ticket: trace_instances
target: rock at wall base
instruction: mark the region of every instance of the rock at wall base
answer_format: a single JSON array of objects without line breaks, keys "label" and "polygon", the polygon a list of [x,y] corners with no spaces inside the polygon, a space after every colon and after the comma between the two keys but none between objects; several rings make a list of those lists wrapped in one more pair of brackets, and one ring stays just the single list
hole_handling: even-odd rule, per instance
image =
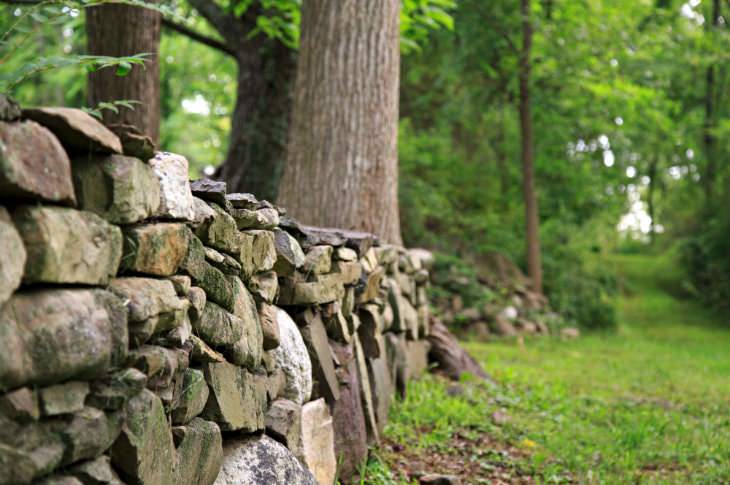
[{"label": "rock at wall base", "polygon": [[278,485],[319,485],[310,471],[306,469],[288,449],[273,439],[266,436],[234,439],[226,442],[224,449],[224,457],[221,471],[216,480],[214,485],[232,485],[255,484]]}]

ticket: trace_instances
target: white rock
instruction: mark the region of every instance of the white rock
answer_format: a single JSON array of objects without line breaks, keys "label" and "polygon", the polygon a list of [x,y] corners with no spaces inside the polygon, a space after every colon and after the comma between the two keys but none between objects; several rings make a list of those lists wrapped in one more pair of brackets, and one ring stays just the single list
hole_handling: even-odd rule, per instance
[{"label": "white rock", "polygon": [[501,317],[511,321],[515,320],[518,316],[518,309],[513,306],[508,306],[504,308],[503,308],[499,314]]},{"label": "white rock", "polygon": [[309,400],[312,390],[312,365],[308,352],[301,335],[296,325],[289,315],[282,309],[276,307],[276,317],[280,334],[280,345],[271,351],[277,367],[282,369],[286,377],[286,383],[284,397],[300,405]]},{"label": "white rock", "polygon": [[186,158],[180,155],[167,152],[157,152],[154,158],[150,159],[149,163],[160,182],[160,188],[161,198],[158,216],[174,219],[194,220],[195,216],[193,198],[188,176],[188,162]]},{"label": "white rock", "polygon": [[306,403],[302,408],[301,425],[301,431],[302,453],[305,464],[315,477],[320,485],[332,485],[335,479],[337,465],[334,447],[334,434],[332,417],[323,397],[314,401]]},{"label": "white rock", "polygon": [[296,458],[285,446],[266,436],[226,440],[224,451],[223,465],[214,485],[245,485],[249,484],[274,485],[317,485],[315,478]]}]

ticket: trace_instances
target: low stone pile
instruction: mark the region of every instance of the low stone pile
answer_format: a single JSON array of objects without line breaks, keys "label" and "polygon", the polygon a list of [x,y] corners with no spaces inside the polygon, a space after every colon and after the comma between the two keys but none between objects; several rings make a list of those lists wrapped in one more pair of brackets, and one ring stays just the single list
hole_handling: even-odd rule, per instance
[{"label": "low stone pile", "polygon": [[224,183],[203,180],[188,182],[188,161],[180,155],[151,151],[151,145],[128,131],[116,135],[82,111],[60,108],[19,109],[5,99],[0,110],[0,484],[138,484],[142,485],[325,484],[352,479],[367,456],[368,445],[377,442],[387,420],[390,401],[427,367],[429,320],[426,291],[429,254],[381,244],[370,234],[309,227],[287,218],[284,210],[246,194],[227,194]]}]

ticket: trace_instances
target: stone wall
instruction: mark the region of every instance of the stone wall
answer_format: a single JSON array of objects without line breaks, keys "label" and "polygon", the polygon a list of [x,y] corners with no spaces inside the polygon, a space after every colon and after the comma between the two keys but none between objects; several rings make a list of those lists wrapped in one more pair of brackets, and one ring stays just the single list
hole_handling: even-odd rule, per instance
[{"label": "stone wall", "polygon": [[429,322],[426,294],[429,253],[381,244],[369,234],[308,227],[286,217],[285,210],[247,194],[227,194],[224,183],[188,180],[188,161],[180,155],[156,151],[130,127],[113,127],[114,133],[80,110],[57,108],[21,110],[0,98],[0,484],[77,484],[210,485],[333,483],[336,477],[347,483],[367,456],[368,445],[379,441],[393,396],[405,391],[406,380],[423,372],[427,365]]}]

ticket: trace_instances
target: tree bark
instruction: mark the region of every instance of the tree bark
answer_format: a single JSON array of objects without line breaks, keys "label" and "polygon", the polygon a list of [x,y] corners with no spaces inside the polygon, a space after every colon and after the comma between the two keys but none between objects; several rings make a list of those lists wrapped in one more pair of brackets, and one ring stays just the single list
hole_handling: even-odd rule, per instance
[{"label": "tree bark", "polygon": [[655,241],[656,234],[655,207],[655,191],[657,183],[656,179],[658,166],[658,158],[655,156],[651,161],[648,169],[649,183],[647,197],[648,214],[650,218],[650,241],[652,245]]},{"label": "tree bark", "polygon": [[291,97],[296,63],[296,53],[278,41],[266,39],[260,45],[240,51],[237,56],[239,70],[236,101],[232,119],[228,150],[225,162],[219,167],[217,176],[227,182],[229,192],[250,192],[260,198],[273,201],[277,199],[279,184],[286,158],[286,142],[292,103]]},{"label": "tree bark", "polygon": [[[717,153],[716,146],[717,142],[716,137],[713,131],[716,125],[715,112],[715,79],[716,67],[715,64],[708,66],[706,73],[705,110],[705,120],[703,132],[703,139],[706,162],[703,183],[707,208],[711,211],[714,204],[714,197],[717,166]],[[713,0],[712,5],[712,16],[711,21],[707,23],[707,31],[712,32],[716,30],[720,24],[720,0]]]},{"label": "tree bark", "polygon": [[523,193],[525,208],[527,251],[528,274],[532,281],[534,291],[542,294],[542,272],[540,251],[538,202],[535,190],[534,163],[534,147],[533,124],[531,114],[530,83],[532,32],[530,0],[521,0],[522,28],[523,40],[519,60],[519,109],[521,136],[521,154],[523,174]]},{"label": "tree bark", "polygon": [[107,124],[128,124],[133,125],[152,138],[156,145],[159,141],[160,109],[159,64],[158,60],[159,50],[161,17],[159,12],[150,9],[120,4],[106,4],[86,9],[87,46],[89,54],[119,57],[145,53],[150,54],[143,67],[135,64],[126,76],[117,76],[114,68],[108,68],[90,73],[88,77],[89,95],[89,103],[93,108],[101,102],[111,102],[117,100],[133,100],[141,102],[132,109],[120,107],[118,113],[103,109],[103,121]]},{"label": "tree bark", "polygon": [[302,12],[302,29],[292,118],[286,165],[278,200],[289,209],[291,214],[305,223],[372,232],[390,243],[401,243],[397,196],[398,182],[397,144],[399,71],[399,22],[400,0],[305,0]]}]

